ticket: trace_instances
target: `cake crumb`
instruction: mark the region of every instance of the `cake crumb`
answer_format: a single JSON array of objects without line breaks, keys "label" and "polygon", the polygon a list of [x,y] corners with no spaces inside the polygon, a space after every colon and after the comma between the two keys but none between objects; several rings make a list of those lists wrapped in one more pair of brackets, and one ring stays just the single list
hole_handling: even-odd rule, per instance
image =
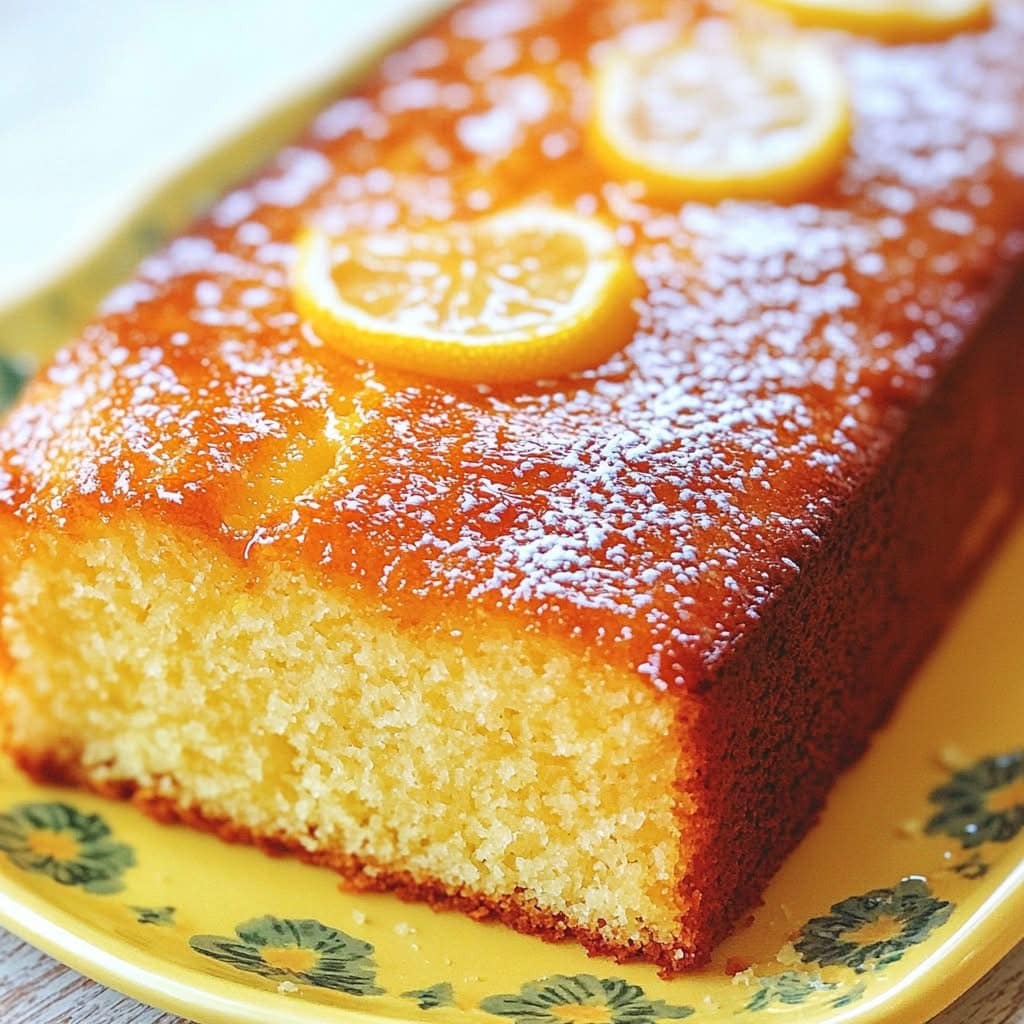
[{"label": "cake crumb", "polygon": [[356,924],[363,925],[367,923],[367,915],[359,909],[353,909],[351,915],[353,920]]},{"label": "cake crumb", "polygon": [[416,929],[412,925],[405,921],[400,921],[394,925],[393,931],[399,935],[404,936],[416,933]]},{"label": "cake crumb", "polygon": [[959,747],[954,744],[945,744],[939,751],[937,757],[939,764],[944,768],[951,771],[956,771],[966,767],[969,763],[969,759]]},{"label": "cake crumb", "polygon": [[757,981],[753,967],[748,967],[731,975],[731,983],[734,985],[740,985],[745,987],[749,987]]},{"label": "cake crumb", "polygon": [[277,992],[281,994],[293,994],[299,992],[299,986],[288,980],[284,980],[277,985]]},{"label": "cake crumb", "polygon": [[796,950],[792,942],[788,942],[782,946],[776,955],[776,961],[785,966],[791,966],[800,963],[802,959]]}]

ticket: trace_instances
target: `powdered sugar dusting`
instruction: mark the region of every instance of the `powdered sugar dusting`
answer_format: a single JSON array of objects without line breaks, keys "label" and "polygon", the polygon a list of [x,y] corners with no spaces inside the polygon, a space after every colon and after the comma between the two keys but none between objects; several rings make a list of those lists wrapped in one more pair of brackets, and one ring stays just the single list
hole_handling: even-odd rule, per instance
[{"label": "powdered sugar dusting", "polygon": [[[333,104],[257,178],[223,198],[204,223],[143,263],[135,279],[110,296],[103,317],[59,356],[0,430],[0,502],[25,519],[69,520],[79,507],[113,512],[137,506],[205,529],[257,571],[268,558],[303,558],[329,578],[366,588],[398,616],[468,620],[474,606],[516,618],[523,628],[567,636],[635,668],[659,689],[696,680],[715,651],[750,627],[779,589],[798,574],[842,504],[980,322],[1024,247],[1024,9],[1012,2],[997,4],[994,27],[937,44],[892,48],[853,38],[839,42],[857,114],[850,152],[834,190],[803,203],[652,204],[638,182],[610,181],[587,155],[588,75],[601,42],[627,34],[633,45],[656,48],[712,6],[659,0],[479,0],[459,9],[443,26],[388,59],[364,91]],[[644,283],[637,333],[604,366],[527,388],[452,387],[353,364],[320,342],[295,314],[288,285],[295,235],[310,220],[339,233],[476,216],[523,200],[552,203],[605,217],[615,225]],[[247,479],[291,473],[329,432],[340,454],[291,500],[254,507],[255,523],[234,518]]]}]

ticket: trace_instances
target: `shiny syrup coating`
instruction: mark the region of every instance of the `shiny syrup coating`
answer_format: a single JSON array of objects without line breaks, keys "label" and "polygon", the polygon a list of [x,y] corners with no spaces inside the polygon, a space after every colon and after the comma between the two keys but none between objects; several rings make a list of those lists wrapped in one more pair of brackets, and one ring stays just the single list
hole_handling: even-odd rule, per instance
[{"label": "shiny syrup coating", "polygon": [[[254,179],[225,196],[199,224],[145,262],[77,341],[59,354],[0,429],[0,509],[37,528],[73,529],[78,522],[141,509],[147,517],[204,532],[257,575],[271,561],[314,566],[327,585],[357,586],[403,623],[471,627],[477,611],[511,617],[517,627],[574,640],[597,658],[635,669],[660,689],[699,683],[714,657],[745,632],[818,547],[825,531],[992,306],[1024,251],[1024,3],[996,3],[991,28],[934,44],[898,47],[828,33],[850,76],[856,129],[835,187],[802,203],[652,204],[637,183],[612,180],[586,152],[590,72],[607,39],[645,47],[670,42],[701,16],[755,17],[748,9],[667,0],[482,0],[463,6],[386,60],[363,88],[331,105]],[[645,285],[637,331],[607,363],[571,378],[507,388],[453,385],[355,364],[321,343],[294,313],[288,282],[295,235],[309,221],[334,231],[423,225],[490,212],[528,199],[605,216],[617,229]]]}]

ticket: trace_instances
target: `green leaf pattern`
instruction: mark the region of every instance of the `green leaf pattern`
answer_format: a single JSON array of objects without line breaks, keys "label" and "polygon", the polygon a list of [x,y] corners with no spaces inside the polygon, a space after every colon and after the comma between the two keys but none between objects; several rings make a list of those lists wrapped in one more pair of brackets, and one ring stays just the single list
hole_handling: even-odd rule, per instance
[{"label": "green leaf pattern", "polygon": [[174,923],[174,916],[176,908],[171,906],[156,906],[152,907],[142,906],[132,906],[128,908],[135,913],[137,922],[144,925],[151,925],[163,927],[172,927]]},{"label": "green leaf pattern", "polygon": [[[664,1019],[682,1019],[694,1013],[690,1006],[676,1006],[648,999],[643,989],[620,978],[600,978],[586,973],[570,976],[554,975],[523,985],[517,993],[490,996],[480,1002],[480,1008],[491,1014],[508,1018],[518,1024],[592,1024],[595,1018],[583,1008],[604,1007],[609,1024],[651,1024]],[[576,1007],[581,1011],[577,1017],[572,1014]]]},{"label": "green leaf pattern", "polygon": [[[313,919],[293,919],[262,916],[237,925],[235,937],[212,935],[194,935],[188,943],[195,952],[240,970],[275,980],[333,990],[359,996],[382,994],[383,990],[376,986],[376,965],[373,958],[374,948],[371,944]],[[293,955],[298,951],[305,951],[306,955]]]},{"label": "green leaf pattern", "polygon": [[136,863],[132,847],[113,840],[111,831],[102,817],[83,813],[60,801],[19,804],[0,816],[0,849],[14,865],[28,872],[46,875],[61,885],[79,887],[89,893],[106,895],[118,892],[123,888],[122,874]]},{"label": "green leaf pattern", "polygon": [[819,974],[794,970],[787,970],[774,975],[758,977],[759,988],[747,1003],[745,1009],[755,1011],[765,1009],[774,1004],[797,1005],[804,1003],[817,992],[832,991],[839,987],[837,983],[830,983],[823,980]]},{"label": "green leaf pattern", "polygon": [[939,808],[925,826],[928,834],[944,834],[957,839],[964,849],[973,849],[987,842],[1005,843],[1014,838],[1024,827],[1024,797],[1007,807],[993,808],[990,803],[993,796],[1024,778],[1024,747],[1002,755],[984,758],[967,768],[955,772],[949,782],[929,793],[929,800]]},{"label": "green leaf pattern", "polygon": [[30,374],[30,369],[28,363],[5,354],[0,354],[0,413],[11,405],[22,389]]},{"label": "green leaf pattern", "polygon": [[413,1000],[421,1010],[426,1010],[454,1006],[455,1002],[453,987],[450,982],[441,982],[426,988],[406,991],[401,993],[401,998]]}]

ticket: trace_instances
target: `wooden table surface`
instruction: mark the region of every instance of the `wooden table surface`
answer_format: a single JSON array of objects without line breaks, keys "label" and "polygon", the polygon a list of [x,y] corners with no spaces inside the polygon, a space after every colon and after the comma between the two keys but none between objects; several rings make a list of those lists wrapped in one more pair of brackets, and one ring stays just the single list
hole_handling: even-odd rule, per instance
[{"label": "wooden table surface", "polygon": [[[0,1023],[5,1024],[185,1024],[181,1018],[145,1006],[87,979],[0,929]],[[1021,943],[1000,965],[934,1020],[932,1024],[1024,1024],[1024,943]]]}]

